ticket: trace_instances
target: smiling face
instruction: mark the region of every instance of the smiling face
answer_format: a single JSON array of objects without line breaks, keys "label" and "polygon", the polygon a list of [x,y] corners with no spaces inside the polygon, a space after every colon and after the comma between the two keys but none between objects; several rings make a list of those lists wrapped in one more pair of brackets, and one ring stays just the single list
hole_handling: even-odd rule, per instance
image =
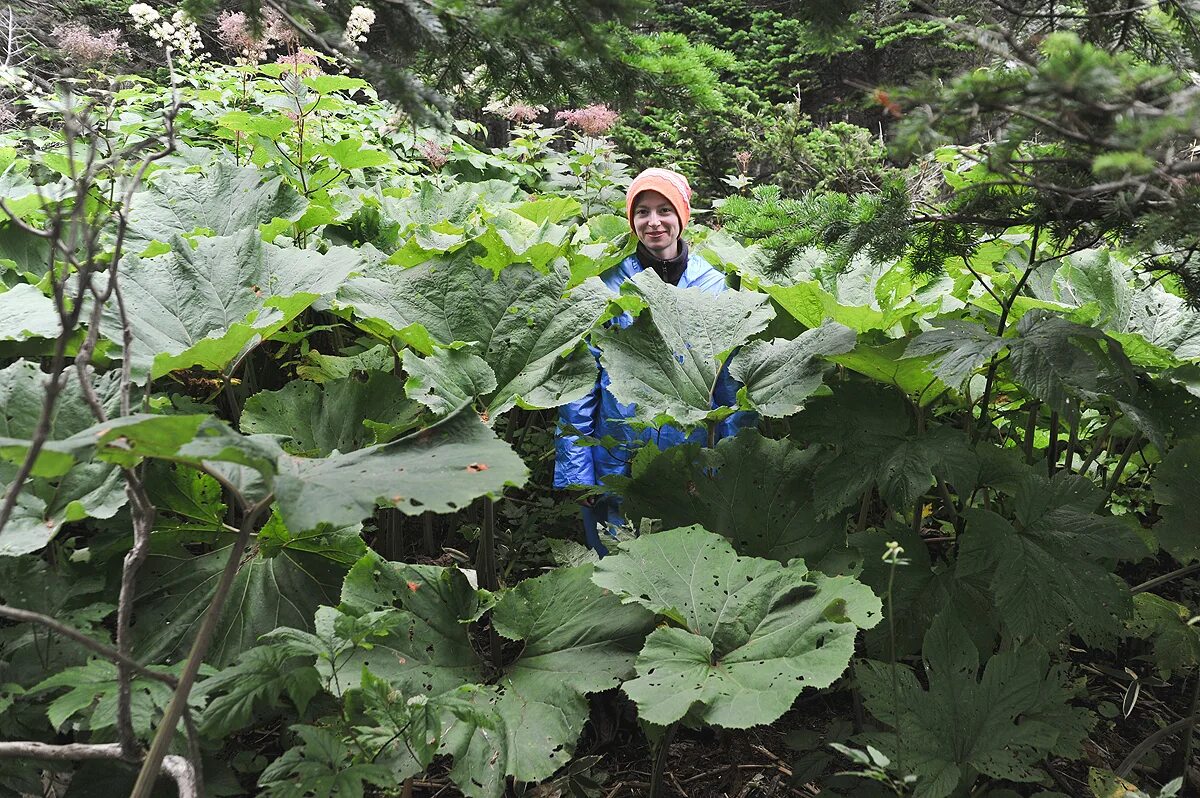
[{"label": "smiling face", "polygon": [[652,190],[645,190],[638,195],[635,202],[632,219],[634,232],[638,239],[652,254],[663,260],[675,258],[679,251],[679,238],[681,231],[680,219],[673,206],[663,194]]}]

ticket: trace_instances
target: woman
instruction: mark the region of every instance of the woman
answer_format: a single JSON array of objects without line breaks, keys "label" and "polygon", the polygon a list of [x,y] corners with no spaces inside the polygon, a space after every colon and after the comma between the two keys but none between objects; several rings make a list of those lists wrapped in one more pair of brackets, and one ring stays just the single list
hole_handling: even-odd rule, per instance
[{"label": "woman", "polygon": [[[691,288],[715,294],[727,289],[725,277],[701,257],[690,255],[682,235],[690,217],[691,188],[684,175],[665,169],[646,169],[634,179],[626,194],[627,221],[639,242],[635,253],[601,276],[606,285],[616,293],[624,281],[648,269],[664,281],[681,288]],[[689,436],[671,426],[637,432],[625,422],[634,415],[634,406],[619,403],[608,390],[609,378],[599,360],[599,352],[593,347],[600,372],[592,393],[560,408],[560,424],[556,440],[555,487],[588,487],[602,484],[603,476],[629,473],[629,461],[639,441],[654,442],[661,450],[685,442],[706,442],[708,433],[699,429]],[[587,544],[603,556],[606,552],[597,530],[601,524],[611,530],[623,522],[617,497],[608,495],[583,501],[583,517]],[[713,407],[736,405],[737,383],[723,370],[714,392]],[[754,414],[736,413],[721,423],[717,437],[724,437],[756,421]],[[563,431],[567,426],[584,435],[599,438],[611,436],[622,442],[612,448],[577,446],[578,436]],[[610,322],[624,329],[634,322],[627,312]]]}]

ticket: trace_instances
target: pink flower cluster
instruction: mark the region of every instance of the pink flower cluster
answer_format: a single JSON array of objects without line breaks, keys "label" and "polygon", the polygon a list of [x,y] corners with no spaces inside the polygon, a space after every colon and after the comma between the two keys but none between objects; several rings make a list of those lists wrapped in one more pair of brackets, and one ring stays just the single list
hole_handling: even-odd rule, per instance
[{"label": "pink flower cluster", "polygon": [[97,33],[85,25],[77,23],[70,23],[53,29],[53,35],[58,41],[59,48],[74,61],[87,65],[103,63],[113,58],[123,49],[119,31],[111,30],[101,33]]},{"label": "pink flower cluster", "polygon": [[439,170],[445,165],[449,158],[450,148],[431,140],[425,140],[418,148],[421,154],[432,169]]},{"label": "pink flower cluster", "polygon": [[751,153],[748,151],[738,151],[734,157],[739,169],[740,173],[745,174],[748,170],[751,157]]},{"label": "pink flower cluster", "polygon": [[256,36],[246,13],[226,10],[219,15],[217,23],[217,36],[224,46],[239,53],[248,63],[256,64],[264,60],[266,52],[277,45],[291,49],[297,47],[299,42],[296,31],[276,12],[272,10],[264,11],[259,32]]},{"label": "pink flower cluster", "polygon": [[607,133],[615,124],[620,114],[603,104],[596,104],[581,109],[560,111],[555,117],[563,121],[569,126],[576,127],[586,135],[592,137],[600,137]]},{"label": "pink flower cluster", "polygon": [[302,74],[310,72],[323,73],[314,52],[306,49],[295,49],[277,58],[276,64],[288,66],[295,74]]},{"label": "pink flower cluster", "polygon": [[501,115],[510,121],[518,123],[527,123],[535,121],[539,116],[541,112],[545,111],[545,107],[536,107],[526,103],[516,102],[501,109]]}]

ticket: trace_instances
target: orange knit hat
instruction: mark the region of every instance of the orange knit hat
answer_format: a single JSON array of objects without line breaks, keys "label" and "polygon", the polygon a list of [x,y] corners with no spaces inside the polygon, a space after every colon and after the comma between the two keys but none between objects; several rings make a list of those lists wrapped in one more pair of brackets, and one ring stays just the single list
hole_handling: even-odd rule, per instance
[{"label": "orange knit hat", "polygon": [[633,225],[633,209],[638,195],[649,190],[658,192],[666,197],[678,215],[680,222],[680,230],[685,229],[690,217],[690,202],[692,190],[685,176],[670,170],[659,168],[650,168],[643,171],[635,177],[627,191],[626,198],[627,218],[632,229]]}]

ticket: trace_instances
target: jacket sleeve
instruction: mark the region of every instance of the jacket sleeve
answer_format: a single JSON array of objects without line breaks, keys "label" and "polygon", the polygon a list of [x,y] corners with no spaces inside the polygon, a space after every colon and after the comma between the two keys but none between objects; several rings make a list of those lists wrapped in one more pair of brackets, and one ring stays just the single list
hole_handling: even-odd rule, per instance
[{"label": "jacket sleeve", "polygon": [[[743,385],[729,374],[729,361],[726,361],[719,375],[713,395],[713,407],[737,406],[737,394]],[[721,422],[717,431],[718,440],[734,435],[742,429],[756,426],[759,419],[758,414],[752,411],[736,411]]]},{"label": "jacket sleeve", "polygon": [[578,436],[564,432],[564,424],[573,427],[581,433],[590,436],[594,434],[599,403],[599,373],[597,381],[589,393],[580,399],[561,406],[559,410],[559,423],[556,430],[555,441],[556,456],[553,486],[559,488],[575,485],[595,485],[594,447],[583,447],[576,444]]}]

